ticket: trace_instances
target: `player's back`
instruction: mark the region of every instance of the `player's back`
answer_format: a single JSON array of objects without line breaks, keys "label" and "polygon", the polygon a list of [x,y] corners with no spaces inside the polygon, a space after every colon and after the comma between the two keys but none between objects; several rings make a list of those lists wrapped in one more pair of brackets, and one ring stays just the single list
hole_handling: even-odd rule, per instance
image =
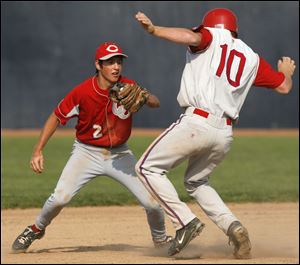
[{"label": "player's back", "polygon": [[252,51],[252,49],[241,40],[234,38],[228,30],[212,28],[207,28],[212,35],[212,42],[206,50],[196,53],[192,53],[189,49],[186,56],[186,64],[182,78],[180,92],[178,96],[178,101],[181,107],[191,106],[204,109],[210,113],[220,117],[227,116],[236,119],[248,92],[255,78],[258,66],[259,58],[257,54]]}]

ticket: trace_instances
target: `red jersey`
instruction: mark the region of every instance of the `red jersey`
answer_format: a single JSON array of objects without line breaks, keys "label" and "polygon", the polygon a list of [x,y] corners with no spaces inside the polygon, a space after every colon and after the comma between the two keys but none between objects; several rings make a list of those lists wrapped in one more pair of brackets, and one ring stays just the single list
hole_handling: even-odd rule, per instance
[{"label": "red jersey", "polygon": [[[78,118],[76,129],[76,138],[83,143],[103,147],[114,147],[122,144],[126,142],[131,134],[132,122],[132,115],[120,105],[111,101],[109,97],[109,91],[101,89],[98,85],[96,76],[94,76],[81,83],[72,90],[66,96],[58,105],[55,109],[54,112],[62,125],[66,125],[67,121],[74,117]],[[120,77],[119,82],[134,84],[135,82],[124,77]]]}]

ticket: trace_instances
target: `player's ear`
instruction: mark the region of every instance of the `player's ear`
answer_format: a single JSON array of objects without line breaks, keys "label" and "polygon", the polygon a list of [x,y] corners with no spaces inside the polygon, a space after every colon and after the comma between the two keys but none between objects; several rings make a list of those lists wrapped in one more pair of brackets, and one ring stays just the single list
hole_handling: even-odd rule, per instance
[{"label": "player's ear", "polygon": [[101,65],[99,61],[100,60],[96,60],[95,62],[95,66],[98,71],[101,69]]}]

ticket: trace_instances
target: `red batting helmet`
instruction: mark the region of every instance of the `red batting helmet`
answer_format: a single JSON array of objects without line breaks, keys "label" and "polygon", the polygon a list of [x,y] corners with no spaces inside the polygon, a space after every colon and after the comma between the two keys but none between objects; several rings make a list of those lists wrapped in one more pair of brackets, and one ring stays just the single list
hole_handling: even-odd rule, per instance
[{"label": "red batting helmet", "polygon": [[228,9],[222,8],[218,8],[209,11],[206,13],[201,24],[205,27],[220,28],[224,28],[231,31],[236,33],[238,32],[237,19],[236,15],[230,10]]}]

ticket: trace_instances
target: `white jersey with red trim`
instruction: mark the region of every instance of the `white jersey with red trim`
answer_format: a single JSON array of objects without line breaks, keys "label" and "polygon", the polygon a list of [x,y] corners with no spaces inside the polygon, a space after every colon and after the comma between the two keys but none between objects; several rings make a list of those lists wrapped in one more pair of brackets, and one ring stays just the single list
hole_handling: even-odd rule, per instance
[{"label": "white jersey with red trim", "polygon": [[247,45],[240,39],[233,38],[230,31],[223,29],[207,28],[212,35],[212,41],[207,50],[194,53],[189,49],[186,54],[186,64],[182,76],[180,90],[177,99],[181,107],[188,107],[190,106],[202,109],[216,116],[221,117],[226,116],[235,120],[238,118],[240,110],[244,102],[248,92],[254,81],[257,73],[259,62],[259,56]]}]

